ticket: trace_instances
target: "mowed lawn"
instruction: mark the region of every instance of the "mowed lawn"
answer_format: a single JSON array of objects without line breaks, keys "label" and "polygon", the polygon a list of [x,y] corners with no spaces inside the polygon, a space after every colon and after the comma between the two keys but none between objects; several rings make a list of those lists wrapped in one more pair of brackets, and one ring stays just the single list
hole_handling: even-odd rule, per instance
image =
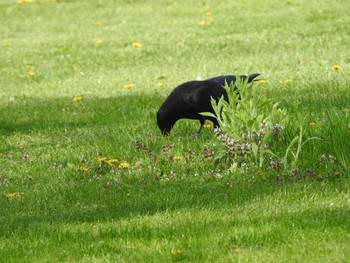
[{"label": "mowed lawn", "polygon": [[[350,143],[349,139],[350,64],[350,3],[346,1],[255,1],[188,1],[26,0],[0,0],[0,262],[350,262]],[[295,124],[298,114],[304,116],[305,138],[318,137],[304,146],[298,164],[302,177],[273,177],[270,171],[245,170],[233,172],[226,163],[207,158],[208,151],[220,144],[209,126],[198,133],[199,121],[181,120],[176,124],[170,136],[162,137],[156,123],[156,112],[171,90],[185,81],[229,74],[248,74],[261,72],[260,81],[255,83],[259,91],[288,111],[285,141],[299,134]]]}]

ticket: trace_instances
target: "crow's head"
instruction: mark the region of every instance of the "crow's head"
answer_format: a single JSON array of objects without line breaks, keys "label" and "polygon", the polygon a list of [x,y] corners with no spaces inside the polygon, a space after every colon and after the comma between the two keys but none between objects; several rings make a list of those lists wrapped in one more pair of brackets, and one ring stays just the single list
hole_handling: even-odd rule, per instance
[{"label": "crow's head", "polygon": [[157,124],[162,134],[166,136],[167,134],[168,136],[170,132],[174,124],[175,123],[171,121],[165,112],[161,109],[158,111],[157,116]]}]

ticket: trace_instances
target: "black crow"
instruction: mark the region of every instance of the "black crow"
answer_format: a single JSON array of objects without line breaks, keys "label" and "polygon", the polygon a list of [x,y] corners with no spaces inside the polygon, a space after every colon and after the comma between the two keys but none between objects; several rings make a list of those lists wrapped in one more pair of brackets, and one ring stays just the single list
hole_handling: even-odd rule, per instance
[{"label": "black crow", "polygon": [[[214,127],[219,125],[216,118],[209,117],[205,117],[200,114],[202,112],[210,112],[214,113],[211,103],[211,97],[218,101],[222,95],[227,102],[228,98],[226,91],[223,87],[226,82],[229,86],[231,82],[236,82],[236,76],[232,75],[228,75],[226,76],[219,76],[200,81],[190,81],[177,86],[170,94],[161,106],[157,114],[157,124],[163,135],[168,135],[176,122],[180,119],[186,118],[199,120],[201,125],[199,131],[200,131],[206,119],[212,121],[214,125]],[[254,79],[261,74],[256,73],[249,76],[243,75],[239,76],[241,80],[245,80],[248,77],[248,83],[254,80]]]}]

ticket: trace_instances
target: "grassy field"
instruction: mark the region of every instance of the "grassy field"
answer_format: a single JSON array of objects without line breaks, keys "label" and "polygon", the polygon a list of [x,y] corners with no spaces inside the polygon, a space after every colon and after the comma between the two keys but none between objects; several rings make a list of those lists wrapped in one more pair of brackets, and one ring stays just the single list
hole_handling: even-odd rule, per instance
[{"label": "grassy field", "polygon": [[[0,262],[346,262],[350,260],[350,164],[349,117],[350,21],[348,1],[256,1],[145,1],[69,0],[36,0],[30,1],[0,0]],[[286,177],[278,178],[267,171],[248,170],[230,173],[226,163],[204,158],[205,149],[220,144],[209,127],[197,135],[198,121],[181,120],[175,126],[169,137],[162,137],[155,122],[156,111],[173,88],[185,81],[227,74],[246,74],[258,72],[265,81],[254,84],[263,93],[288,111],[289,121],[285,131],[286,143],[299,133],[294,121],[299,113],[305,116],[305,138],[319,137],[304,146],[299,161],[300,178]],[[328,161],[322,167],[319,160],[324,155]]]}]

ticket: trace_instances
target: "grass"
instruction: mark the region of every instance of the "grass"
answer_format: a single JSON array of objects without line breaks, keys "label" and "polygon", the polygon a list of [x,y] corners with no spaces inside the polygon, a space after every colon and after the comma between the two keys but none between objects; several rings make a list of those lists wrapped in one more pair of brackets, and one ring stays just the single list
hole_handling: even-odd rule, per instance
[{"label": "grass", "polygon": [[[0,51],[0,262],[172,262],[345,262],[349,260],[350,248],[348,219],[350,215],[349,144],[349,51],[346,47],[350,40],[347,1],[289,1],[277,4],[271,0],[234,3],[230,1],[155,1],[145,4],[140,1],[60,1],[38,0],[18,6],[15,1],[5,0],[0,3],[1,28]],[[260,71],[267,84],[258,86],[261,92],[287,109],[292,123],[299,112],[306,116],[305,137],[319,136],[322,141],[313,141],[303,148],[300,165],[304,169],[316,169],[321,155],[334,155],[337,159],[337,166],[328,164],[313,177],[307,176],[298,182],[283,179],[277,184],[274,177],[253,172],[230,173],[225,164],[203,159],[203,148],[219,143],[209,128],[196,135],[199,122],[180,120],[169,137],[162,137],[156,125],[155,113],[171,89],[184,81],[224,74],[246,74]],[[119,161],[114,166],[98,163],[99,155]],[[294,138],[298,128],[288,125],[286,138]],[[130,168],[118,169],[121,160],[130,163]],[[72,101],[74,96],[83,96],[80,102]],[[339,65],[341,70],[334,70],[333,65]]]}]

